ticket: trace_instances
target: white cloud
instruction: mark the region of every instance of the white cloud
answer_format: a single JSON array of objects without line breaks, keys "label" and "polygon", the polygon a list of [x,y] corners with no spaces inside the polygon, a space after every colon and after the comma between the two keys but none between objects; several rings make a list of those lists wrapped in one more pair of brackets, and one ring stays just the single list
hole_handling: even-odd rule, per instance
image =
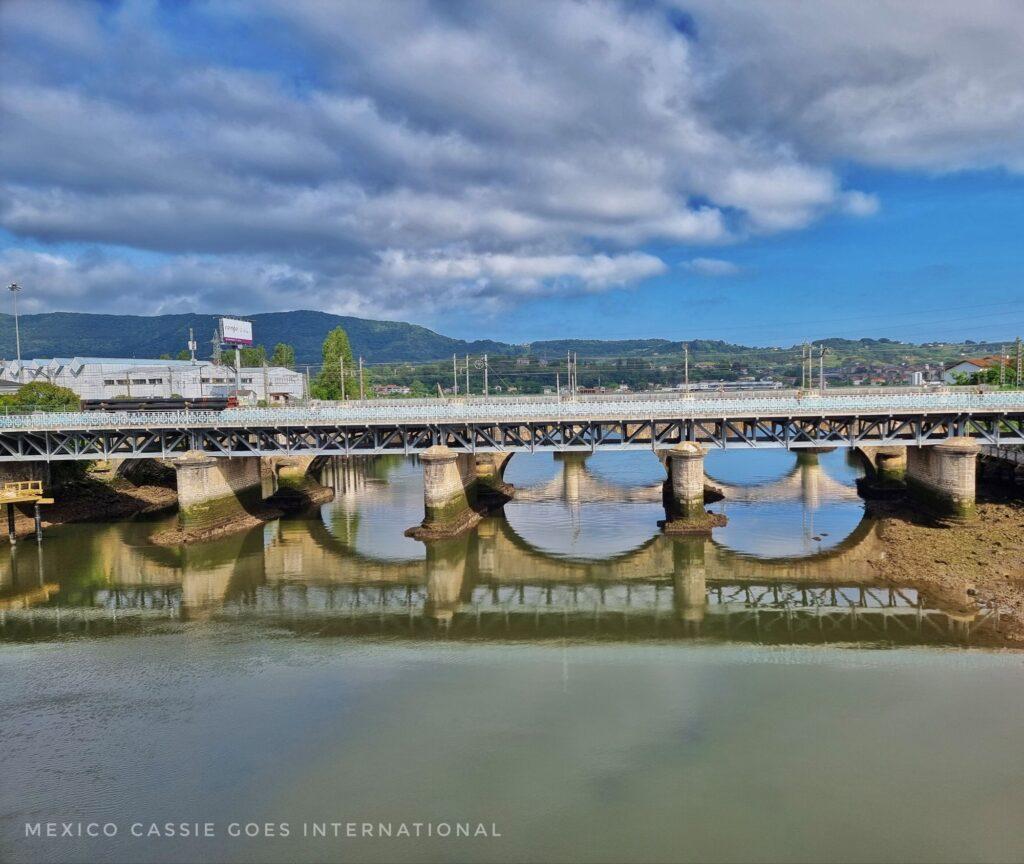
[{"label": "white cloud", "polygon": [[[138,0],[112,6],[9,1],[0,4],[1,226],[20,240],[107,246],[106,255],[65,262],[86,283],[109,267],[134,286],[125,301],[141,311],[166,307],[170,296],[197,309],[211,307],[232,278],[288,290],[253,294],[254,302],[371,310],[417,314],[441,297],[489,296],[497,304],[536,294],[578,293],[634,284],[661,272],[661,261],[637,247],[741,242],[747,236],[799,229],[830,212],[869,218],[880,204],[869,191],[845,188],[835,167],[839,161],[932,170],[995,166],[1024,171],[1024,5],[930,2],[927,15],[908,2],[791,4],[702,0],[678,4],[696,19],[696,37],[675,27],[664,5],[596,0],[550,0],[541,16],[529,3],[481,2],[462,7],[426,0],[389,4],[387,14],[362,1],[259,0],[190,6],[188,21],[196,39],[162,29],[156,5]],[[243,19],[255,22],[244,68],[222,60],[216,41]],[[53,305],[76,302],[53,262],[46,266]],[[124,247],[169,256],[160,267],[139,265]],[[431,290],[409,290],[413,271]]]},{"label": "white cloud", "polygon": [[839,159],[892,168],[943,170],[999,167],[1020,172],[1024,166],[1024,4],[994,0],[930,0],[925,4],[893,0],[780,3],[769,0],[677,0],[676,4],[695,16],[717,75],[714,112],[719,123],[784,142],[805,158],[828,161]]},{"label": "white cloud", "polygon": [[382,278],[406,282],[455,283],[484,292],[496,287],[516,294],[535,295],[542,293],[589,292],[604,290],[660,274],[666,270],[665,264],[657,257],[642,252],[612,256],[601,254],[587,256],[573,255],[528,255],[494,254],[451,256],[440,254],[412,257],[399,250],[390,250],[382,254],[379,274]]}]

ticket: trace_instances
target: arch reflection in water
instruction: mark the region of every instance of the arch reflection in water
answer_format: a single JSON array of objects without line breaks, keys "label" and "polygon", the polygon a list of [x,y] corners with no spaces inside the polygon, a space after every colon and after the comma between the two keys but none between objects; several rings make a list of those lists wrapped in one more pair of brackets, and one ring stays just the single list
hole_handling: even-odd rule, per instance
[{"label": "arch reflection in water", "polygon": [[[711,454],[707,460],[708,481],[725,496],[710,506],[710,510],[728,515],[728,523],[714,533],[715,541],[738,552],[759,557],[781,557],[814,555],[835,547],[855,530],[864,517],[864,502],[857,494],[856,479],[864,473],[856,453],[837,450],[821,453],[803,451],[793,452]],[[755,482],[743,480],[752,476]]]},{"label": "arch reflection in water", "polygon": [[[876,584],[867,565],[877,543],[874,526],[867,522],[840,547],[820,556],[767,562],[744,558],[705,539],[656,536],[637,549],[608,560],[587,562],[548,555],[525,542],[504,519],[490,519],[464,538],[428,547],[418,561],[375,560],[330,532],[320,519],[293,519],[230,540],[173,550],[131,543],[122,526],[107,526],[91,533],[87,548],[69,531],[73,548],[47,548],[39,563],[60,570],[60,592],[2,611],[0,633],[6,639],[51,638],[73,633],[97,635],[182,626],[182,620],[206,625],[284,629],[299,634],[376,638],[536,640],[553,638],[581,640],[720,639],[774,643],[856,642],[874,644],[984,641],[992,637],[998,618],[990,611],[937,609],[938,601]],[[6,599],[23,595],[46,574],[26,556],[2,568]]]}]

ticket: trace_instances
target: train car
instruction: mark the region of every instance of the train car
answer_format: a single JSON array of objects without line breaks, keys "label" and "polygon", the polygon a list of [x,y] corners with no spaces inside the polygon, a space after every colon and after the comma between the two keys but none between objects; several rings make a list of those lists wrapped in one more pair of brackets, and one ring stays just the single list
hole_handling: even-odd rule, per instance
[{"label": "train car", "polygon": [[178,411],[183,410],[206,411],[221,411],[231,406],[232,397],[216,398],[207,397],[194,399],[174,398],[137,398],[82,400],[82,410],[102,412],[144,411]]}]

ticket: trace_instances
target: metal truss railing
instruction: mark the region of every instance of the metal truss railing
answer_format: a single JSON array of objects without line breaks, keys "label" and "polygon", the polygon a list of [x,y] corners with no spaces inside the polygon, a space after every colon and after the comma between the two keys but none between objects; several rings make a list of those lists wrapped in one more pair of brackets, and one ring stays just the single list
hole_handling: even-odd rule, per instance
[{"label": "metal truss railing", "polygon": [[63,460],[125,458],[169,458],[194,450],[217,456],[412,454],[440,444],[461,452],[509,452],[665,449],[687,441],[722,449],[751,448],[866,447],[884,445],[927,445],[966,435],[989,445],[1024,445],[1024,408],[1011,412],[917,412],[844,415],[645,418],[611,420],[517,420],[446,423],[424,422],[361,424],[322,423],[318,424],[178,427],[72,430],[0,430],[0,461]]}]

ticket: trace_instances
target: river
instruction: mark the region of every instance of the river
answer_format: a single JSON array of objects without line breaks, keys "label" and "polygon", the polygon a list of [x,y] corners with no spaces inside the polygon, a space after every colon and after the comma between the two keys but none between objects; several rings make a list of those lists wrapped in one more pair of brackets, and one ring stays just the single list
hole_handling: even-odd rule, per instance
[{"label": "river", "polygon": [[[329,464],[321,479],[337,493],[330,504],[224,540],[168,550],[147,541],[174,516],[117,523],[65,525],[48,530],[42,543],[21,542],[0,565],[0,861],[777,861],[1012,861],[1024,858],[1019,789],[1024,770],[1024,656],[1000,646],[991,613],[959,608],[905,586],[880,585],[870,565],[878,540],[854,486],[861,469],[842,451],[804,457],[767,451],[710,454],[705,469],[726,496],[710,507],[729,519],[711,538],[669,538],[658,531],[664,470],[652,453],[514,456],[505,474],[517,497],[464,538],[427,547],[402,535],[423,516],[420,467],[397,457]],[[45,837],[47,823],[68,823],[73,836]]]}]

